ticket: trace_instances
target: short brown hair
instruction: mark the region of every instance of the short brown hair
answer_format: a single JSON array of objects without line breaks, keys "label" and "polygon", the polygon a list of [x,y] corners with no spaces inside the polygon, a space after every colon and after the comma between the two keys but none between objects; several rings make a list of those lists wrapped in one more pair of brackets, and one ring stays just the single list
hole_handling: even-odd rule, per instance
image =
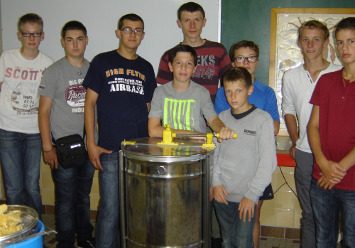
[{"label": "short brown hair", "polygon": [[66,35],[67,31],[72,30],[78,30],[82,31],[86,38],[87,34],[87,30],[85,26],[80,22],[75,20],[74,20],[67,22],[63,27],[61,31],[61,36],[64,40]]},{"label": "short brown hair", "polygon": [[205,18],[205,12],[201,5],[197,4],[199,3],[192,2],[188,2],[180,6],[177,12],[178,21],[179,19],[181,22],[181,15],[183,11],[186,11],[191,13],[196,12],[198,11],[202,13],[203,18]]},{"label": "short brown hair", "polygon": [[301,35],[304,29],[308,28],[309,29],[318,29],[322,31],[323,31],[324,35],[324,40],[330,39],[329,38],[329,31],[326,25],[323,23],[317,20],[311,20],[309,21],[303,22],[299,28],[298,29],[298,40],[302,39],[301,38]]},{"label": "short brown hair", "polygon": [[223,76],[223,83],[230,82],[243,81],[247,89],[252,85],[252,77],[248,70],[242,67],[233,67],[228,70],[227,70]]},{"label": "short brown hair", "polygon": [[235,60],[234,59],[234,57],[235,51],[239,49],[240,48],[249,48],[255,51],[257,57],[259,57],[259,46],[252,41],[244,40],[237,42],[232,45],[230,49],[229,54],[231,61]]},{"label": "short brown hair", "polygon": [[335,31],[335,35],[341,30],[345,29],[354,30],[355,30],[355,17],[347,17],[349,18],[342,19],[337,25]]},{"label": "short brown hair", "polygon": [[179,44],[179,45],[175,47],[170,51],[168,56],[170,64],[171,63],[173,63],[173,61],[176,56],[178,52],[186,52],[190,53],[194,60],[194,66],[198,65],[197,64],[197,54],[195,50],[191,46],[187,45]]},{"label": "short brown hair", "polygon": [[118,24],[117,26],[119,30],[121,30],[123,26],[124,20],[134,21],[138,21],[142,23],[142,27],[144,31],[144,22],[142,18],[136,14],[132,13],[128,14],[127,14],[123,16],[119,19]]},{"label": "short brown hair", "polygon": [[29,13],[24,15],[19,18],[17,26],[18,30],[18,32],[21,32],[21,26],[27,23],[34,23],[39,24],[42,28],[43,30],[43,19],[38,15],[34,13]]}]

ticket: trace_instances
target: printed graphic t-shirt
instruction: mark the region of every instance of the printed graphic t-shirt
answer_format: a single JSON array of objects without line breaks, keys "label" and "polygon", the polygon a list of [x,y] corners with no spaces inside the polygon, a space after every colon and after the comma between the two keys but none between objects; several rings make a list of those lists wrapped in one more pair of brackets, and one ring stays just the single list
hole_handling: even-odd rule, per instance
[{"label": "printed graphic t-shirt", "polygon": [[170,124],[172,129],[195,131],[203,133],[206,133],[206,125],[205,118],[207,121],[212,117],[217,115],[214,110],[212,102],[210,98],[208,90],[201,86],[191,81],[190,82],[190,86],[185,92],[176,92],[171,82],[159,87],[155,90],[149,115],[150,118],[161,118],[163,126]]},{"label": "printed graphic t-shirt", "polygon": [[76,68],[68,62],[66,58],[62,58],[49,67],[45,72],[39,88],[39,95],[48,97],[53,100],[50,115],[50,130],[55,140],[59,138],[73,134],[83,135],[84,121],[84,109],[86,90],[82,85],[82,83],[89,67],[89,62],[85,59],[84,64],[81,68]]},{"label": "printed graphic t-shirt", "polygon": [[0,102],[0,128],[9,131],[25,133],[39,133],[38,122],[38,106],[39,102],[38,89],[44,70],[53,63],[52,59],[40,51],[38,55],[34,60],[28,60],[23,57],[20,52],[20,49],[12,49],[3,52],[0,58],[0,82],[3,82],[1,89]]},{"label": "printed graphic t-shirt", "polygon": [[152,65],[147,61],[139,56],[134,60],[129,60],[123,57],[115,50],[97,55],[92,61],[89,69],[84,81],[83,86],[92,90],[98,94],[97,105],[97,109],[99,129],[99,138],[98,145],[106,149],[114,151],[120,150],[121,142],[125,139],[127,140],[142,137],[148,137],[148,115],[147,104],[151,101],[156,84],[154,71]]}]

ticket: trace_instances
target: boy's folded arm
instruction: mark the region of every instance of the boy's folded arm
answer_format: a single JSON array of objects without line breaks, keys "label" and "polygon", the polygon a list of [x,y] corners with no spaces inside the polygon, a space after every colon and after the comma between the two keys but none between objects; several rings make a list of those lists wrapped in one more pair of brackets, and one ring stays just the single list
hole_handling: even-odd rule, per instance
[{"label": "boy's folded arm", "polygon": [[307,126],[307,132],[310,146],[314,155],[315,160],[317,164],[321,170],[323,175],[332,183],[338,183],[342,180],[346,173],[346,171],[340,164],[333,161],[327,159],[323,152],[321,143],[320,139],[319,124],[319,105],[313,105],[311,116],[309,122]]},{"label": "boy's folded arm", "polygon": [[351,168],[351,167],[355,165],[355,147],[353,147],[353,148],[339,163],[343,168],[347,170]]}]

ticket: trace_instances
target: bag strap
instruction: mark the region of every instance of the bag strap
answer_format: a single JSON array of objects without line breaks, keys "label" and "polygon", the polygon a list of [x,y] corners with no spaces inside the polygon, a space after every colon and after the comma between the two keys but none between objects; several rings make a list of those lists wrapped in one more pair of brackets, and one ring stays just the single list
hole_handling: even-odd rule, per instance
[{"label": "bag strap", "polygon": [[[50,132],[52,139],[53,144],[55,145],[56,144],[56,140],[55,140],[53,135],[52,132]],[[83,141],[84,140],[86,133],[85,129],[85,125],[84,124],[82,139],[83,137]]]},{"label": "bag strap", "polygon": [[86,133],[85,126],[84,124],[83,131],[83,137],[82,135],[83,139],[84,140]]}]

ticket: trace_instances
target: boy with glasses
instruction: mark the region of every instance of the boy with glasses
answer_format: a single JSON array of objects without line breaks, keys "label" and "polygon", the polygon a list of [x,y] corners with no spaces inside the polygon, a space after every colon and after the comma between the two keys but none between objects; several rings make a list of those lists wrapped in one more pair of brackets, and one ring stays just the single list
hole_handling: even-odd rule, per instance
[{"label": "boy with glasses", "polygon": [[297,43],[301,50],[304,59],[304,63],[286,72],[283,77],[282,96],[282,103],[281,107],[287,129],[293,145],[289,150],[290,155],[296,161],[295,176],[295,182],[299,201],[302,209],[301,230],[301,241],[302,247],[312,248],[316,246],[315,237],[315,225],[313,215],[310,193],[313,165],[313,155],[308,142],[307,131],[307,124],[309,120],[312,109],[312,105],[309,103],[314,89],[320,77],[324,74],[335,71],[342,67],[332,64],[323,58],[323,53],[329,43],[329,30],[324,24],[316,20],[311,20],[303,23],[298,30],[298,38]]},{"label": "boy with glasses", "polygon": [[[248,99],[249,103],[254,105],[258,108],[267,112],[271,115],[274,125],[274,136],[278,134],[280,126],[280,118],[277,106],[276,96],[274,90],[270,87],[259,82],[255,77],[255,71],[259,64],[259,46],[252,41],[243,40],[233,44],[229,51],[229,56],[232,62],[232,67],[242,67],[248,70],[251,75],[254,89]],[[253,235],[254,248],[259,248],[260,220],[260,215],[261,207],[265,199],[268,200],[275,198],[270,183],[266,188],[263,194],[259,199],[255,214],[255,222]],[[214,108],[218,114],[223,111],[230,108],[223,87],[221,87],[217,92]]]},{"label": "boy with glasses", "polygon": [[38,89],[42,76],[44,70],[53,63],[53,60],[43,53],[38,49],[41,42],[44,38],[43,25],[43,21],[41,17],[33,13],[28,13],[19,18],[17,35],[22,45],[21,48],[4,51],[1,55],[0,60],[0,88],[1,92],[0,99],[0,153],[1,165],[4,181],[6,200],[7,204],[26,205],[35,209],[41,217],[41,209],[42,205],[39,185],[41,157],[41,140],[38,125],[38,104],[39,100]]},{"label": "boy with glasses", "polygon": [[[120,39],[118,49],[100,54],[93,59],[83,84],[87,89],[84,115],[89,158],[95,168],[99,170],[100,197],[99,211],[96,230],[96,246],[102,248],[112,248],[118,246],[119,186],[118,177],[119,173],[118,154],[123,140],[148,136],[148,113],[150,109],[150,104],[156,84],[154,70],[150,63],[139,56],[136,52],[144,37],[144,23],[142,18],[135,14],[126,14],[119,19],[116,35]],[[94,138],[95,120],[95,106],[97,108],[99,131],[99,139],[97,145]]]},{"label": "boy with glasses", "polygon": [[[177,23],[182,30],[184,38],[181,44],[188,45],[194,48],[197,54],[198,58],[196,70],[192,76],[192,80],[208,89],[210,93],[213,102],[219,85],[219,81],[222,77],[225,71],[231,67],[229,58],[226,50],[222,44],[201,38],[202,30],[206,23],[205,13],[203,7],[194,2],[189,2],[180,6],[177,13],[178,18]],[[173,76],[168,66],[169,60],[168,56],[173,48],[164,53],[161,59],[157,76],[157,83],[161,84],[165,84],[173,80]]]},{"label": "boy with glasses", "polygon": [[58,248],[74,248],[75,240],[77,240],[78,247],[87,248],[94,247],[95,243],[92,237],[92,233],[94,229],[90,222],[90,195],[94,172],[95,170],[88,159],[86,163],[78,167],[70,168],[63,168],[57,159],[56,148],[52,145],[52,141],[69,135],[76,134],[83,135],[84,123],[84,112],[85,88],[81,85],[86,74],[90,64],[84,57],[85,50],[88,43],[87,31],[85,26],[81,23],[77,21],[69,21],[63,26],[61,34],[61,44],[64,49],[65,57],[59,60],[49,67],[45,72],[39,88],[40,99],[39,108],[39,126],[42,140],[43,154],[44,162],[50,165],[55,186],[55,214]]}]

